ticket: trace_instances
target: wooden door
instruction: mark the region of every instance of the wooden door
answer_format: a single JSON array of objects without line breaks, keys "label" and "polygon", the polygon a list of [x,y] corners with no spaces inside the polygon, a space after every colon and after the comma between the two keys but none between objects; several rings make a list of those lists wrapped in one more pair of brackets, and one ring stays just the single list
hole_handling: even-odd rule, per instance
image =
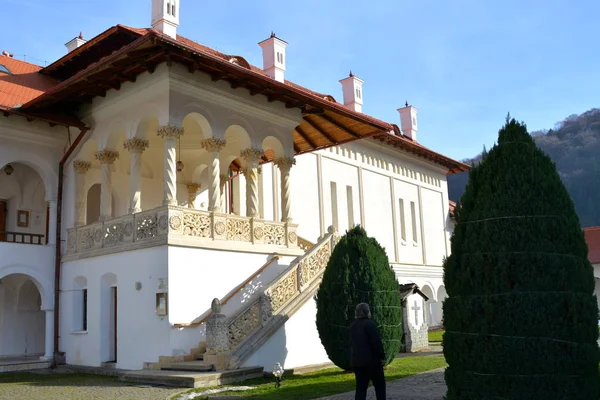
[{"label": "wooden door", "polygon": [[6,227],[6,226],[7,205],[5,201],[0,201],[0,242],[2,242],[6,241],[6,233],[5,235]]}]

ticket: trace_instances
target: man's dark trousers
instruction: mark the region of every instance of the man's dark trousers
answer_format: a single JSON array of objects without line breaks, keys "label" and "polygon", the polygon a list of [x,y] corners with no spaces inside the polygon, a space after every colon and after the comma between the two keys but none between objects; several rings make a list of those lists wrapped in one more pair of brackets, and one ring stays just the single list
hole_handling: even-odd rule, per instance
[{"label": "man's dark trousers", "polygon": [[356,389],[355,400],[366,400],[368,386],[370,381],[372,381],[374,386],[377,400],[386,400],[386,384],[384,374],[383,367],[379,366],[373,366],[375,367],[354,368],[354,370],[356,381]]}]

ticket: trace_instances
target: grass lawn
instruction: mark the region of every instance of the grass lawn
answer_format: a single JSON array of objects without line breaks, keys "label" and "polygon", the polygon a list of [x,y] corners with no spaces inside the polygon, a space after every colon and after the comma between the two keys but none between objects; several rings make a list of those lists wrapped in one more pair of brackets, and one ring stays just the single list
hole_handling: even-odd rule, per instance
[{"label": "grass lawn", "polygon": [[445,330],[437,330],[431,331],[431,329],[428,333],[429,338],[429,342],[442,342],[442,338],[444,331]]},{"label": "grass lawn", "polygon": [[[234,395],[241,395],[245,398],[271,400],[304,400],[313,399],[354,390],[355,386],[354,373],[346,372],[338,368],[334,368],[301,375],[284,376],[281,388],[276,389],[274,385],[274,379],[262,378],[246,381],[241,385],[257,386],[257,389],[241,392],[219,393],[219,395],[229,394]],[[394,380],[430,370],[447,366],[443,356],[435,356],[408,357],[395,359],[385,370],[386,381]],[[190,392],[201,392],[207,389],[196,389]]]}]

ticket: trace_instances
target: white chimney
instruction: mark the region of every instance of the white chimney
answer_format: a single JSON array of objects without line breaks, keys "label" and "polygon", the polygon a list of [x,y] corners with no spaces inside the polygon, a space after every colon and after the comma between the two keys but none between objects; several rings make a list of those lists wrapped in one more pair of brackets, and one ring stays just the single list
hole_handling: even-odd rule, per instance
[{"label": "white chimney", "polygon": [[267,39],[259,43],[262,49],[263,57],[263,70],[268,76],[280,82],[285,82],[285,66],[286,58],[285,51],[288,43],[276,37],[274,33],[271,33],[271,36]]},{"label": "white chimney", "polygon": [[417,133],[418,129],[417,120],[417,114],[418,110],[414,107],[408,105],[408,102],[406,102],[404,107],[397,110],[400,114],[401,124],[401,129],[404,134],[413,140],[417,142]]},{"label": "white chimney", "polygon": [[179,0],[152,0],[152,19],[151,26],[158,31],[175,39],[177,38],[177,28],[179,25]]},{"label": "white chimney", "polygon": [[87,40],[84,40],[81,31],[79,35],[64,45],[67,47],[68,51],[69,52],[73,51],[87,42]]},{"label": "white chimney", "polygon": [[339,81],[342,85],[344,105],[349,108],[353,110],[358,112],[362,112],[363,99],[362,86],[364,81],[357,77],[351,71],[348,77]]}]

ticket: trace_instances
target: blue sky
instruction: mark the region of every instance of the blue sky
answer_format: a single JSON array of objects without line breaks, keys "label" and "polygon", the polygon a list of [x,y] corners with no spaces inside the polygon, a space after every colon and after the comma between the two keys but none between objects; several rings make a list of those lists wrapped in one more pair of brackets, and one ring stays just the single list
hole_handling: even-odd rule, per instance
[{"label": "blue sky", "polygon": [[[474,0],[432,1],[378,0],[374,1],[336,0],[273,1],[269,0],[181,0],[179,34],[229,54],[239,54],[255,65],[262,66],[261,50],[257,43],[273,32],[288,42],[286,78],[315,90],[333,95],[340,102],[342,98],[340,81],[350,70],[365,81],[363,112],[399,125],[397,109],[407,101],[419,109],[419,143],[459,160],[471,156],[493,143],[507,113],[527,123],[530,131],[551,127],[566,116],[600,106],[600,24],[596,23],[600,10],[600,2],[592,0],[571,1],[537,0]],[[53,61],[65,54],[64,44],[82,31],[87,40],[118,23],[138,27],[150,26],[151,0],[1,0],[0,49],[14,53],[17,58],[40,64]]]}]

